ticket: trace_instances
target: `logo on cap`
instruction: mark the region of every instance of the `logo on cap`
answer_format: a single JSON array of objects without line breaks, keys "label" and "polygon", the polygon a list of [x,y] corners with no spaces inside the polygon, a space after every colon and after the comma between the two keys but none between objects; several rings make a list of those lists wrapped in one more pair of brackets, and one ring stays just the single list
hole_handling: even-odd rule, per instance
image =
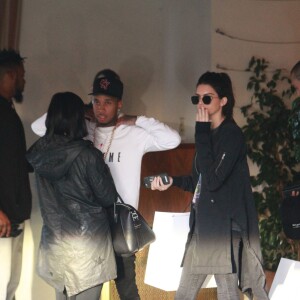
[{"label": "logo on cap", "polygon": [[89,95],[106,95],[118,98],[118,99],[122,99],[123,88],[123,84],[120,80],[116,78],[111,78],[104,77],[100,78],[96,78],[94,81],[92,91]]},{"label": "logo on cap", "polygon": [[107,90],[110,84],[110,82],[105,78],[99,81],[101,82],[99,83],[101,88],[102,89]]}]

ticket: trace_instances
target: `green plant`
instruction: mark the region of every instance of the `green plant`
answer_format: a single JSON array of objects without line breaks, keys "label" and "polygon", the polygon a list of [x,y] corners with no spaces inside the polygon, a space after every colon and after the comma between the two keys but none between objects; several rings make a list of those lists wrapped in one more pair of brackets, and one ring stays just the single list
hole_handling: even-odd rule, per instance
[{"label": "green plant", "polygon": [[258,171],[256,175],[251,177],[252,186],[254,190],[254,196],[259,215],[259,224],[262,252],[265,269],[275,271],[279,263],[281,257],[296,259],[296,252],[293,241],[287,239],[283,233],[280,215],[280,206],[282,199],[282,188],[290,183],[295,181],[297,174],[296,168],[297,164],[295,157],[294,149],[295,141],[292,136],[288,121],[292,111],[287,106],[294,92],[288,77],[284,75],[284,71],[278,69],[271,72],[269,68],[269,62],[264,59],[252,57],[249,63],[247,71],[251,74],[248,81],[247,90],[252,91],[251,103],[241,108],[242,113],[246,119],[247,123],[243,128],[248,147],[248,155],[252,162],[257,165]]},{"label": "green plant", "polygon": [[299,162],[300,162],[300,96],[293,101],[292,106],[291,114],[289,118],[289,126],[291,129],[292,135],[295,142],[296,143],[294,147],[296,161]]}]

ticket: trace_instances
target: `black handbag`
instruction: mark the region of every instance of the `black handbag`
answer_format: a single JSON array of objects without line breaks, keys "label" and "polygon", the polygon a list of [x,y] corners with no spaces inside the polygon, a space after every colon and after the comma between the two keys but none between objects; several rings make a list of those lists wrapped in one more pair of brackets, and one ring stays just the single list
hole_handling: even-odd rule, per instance
[{"label": "black handbag", "polygon": [[130,205],[125,203],[120,196],[118,200],[113,207],[109,212],[111,229],[111,233],[113,245],[115,253],[119,256],[130,256],[142,249],[146,246],[155,241],[155,234],[151,228],[147,223],[140,213],[135,208]]},{"label": "black handbag", "polygon": [[283,230],[287,238],[295,240],[300,240],[300,196],[289,196],[291,197],[284,197],[280,208],[281,218]]}]

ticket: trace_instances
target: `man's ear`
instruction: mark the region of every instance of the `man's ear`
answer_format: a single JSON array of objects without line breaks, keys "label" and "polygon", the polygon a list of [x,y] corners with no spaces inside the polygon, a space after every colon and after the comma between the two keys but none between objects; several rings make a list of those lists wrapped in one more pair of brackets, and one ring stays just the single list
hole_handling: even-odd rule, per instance
[{"label": "man's ear", "polygon": [[13,71],[13,70],[9,70],[5,72],[2,77],[4,81],[5,80],[11,80],[15,78],[16,76],[16,72]]},{"label": "man's ear", "polygon": [[118,100],[118,109],[121,109],[123,104],[122,100]]},{"label": "man's ear", "polygon": [[15,83],[16,79],[17,79],[17,75],[15,71],[10,70],[9,71],[8,70],[5,74],[4,73],[2,78],[1,81],[5,86],[11,86],[12,82]]},{"label": "man's ear", "polygon": [[15,70],[8,70],[6,74],[8,76],[12,79],[14,79],[12,80],[16,79],[17,75],[17,71]]}]

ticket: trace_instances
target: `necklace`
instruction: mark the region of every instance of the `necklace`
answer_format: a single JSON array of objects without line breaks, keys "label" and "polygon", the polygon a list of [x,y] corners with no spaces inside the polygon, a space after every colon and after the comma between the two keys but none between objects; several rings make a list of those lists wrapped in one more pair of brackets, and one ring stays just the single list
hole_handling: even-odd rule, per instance
[{"label": "necklace", "polygon": [[[107,148],[105,152],[103,152],[103,156],[104,160],[105,160],[107,156],[112,143],[112,141],[114,137],[115,129],[116,131],[116,126],[114,126],[111,133],[108,144]],[[93,144],[96,146],[96,133],[95,135],[96,131],[96,129],[95,127],[94,134]],[[106,145],[106,142],[105,143]]]}]

